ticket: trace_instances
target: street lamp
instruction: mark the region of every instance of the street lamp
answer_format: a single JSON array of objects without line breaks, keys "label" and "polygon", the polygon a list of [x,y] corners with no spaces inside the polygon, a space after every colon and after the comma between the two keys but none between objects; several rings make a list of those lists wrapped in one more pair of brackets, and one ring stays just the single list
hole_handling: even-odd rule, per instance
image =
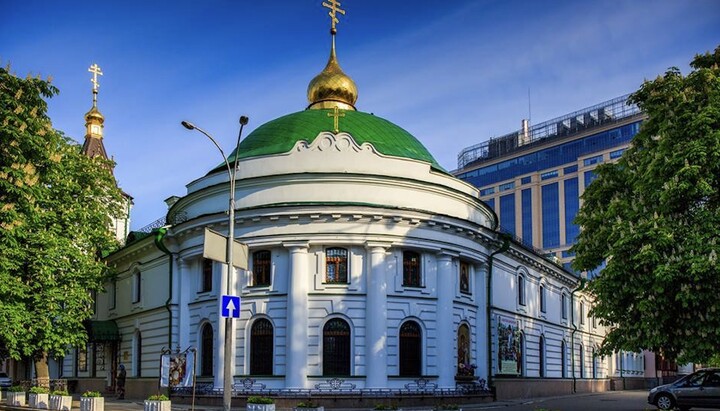
[{"label": "street lamp", "polygon": [[[229,186],[228,237],[226,255],[227,274],[226,295],[233,295],[232,291],[233,265],[233,252],[234,230],[235,219],[234,215],[235,209],[235,181],[239,156],[239,146],[244,125],[248,123],[249,119],[245,116],[241,116],[239,120],[240,126],[235,151],[234,165],[231,167],[227,157],[218,143],[209,133],[187,121],[182,121],[181,124],[189,130],[196,130],[208,137],[220,152],[227,168],[230,187]],[[232,360],[232,319],[229,315],[225,320],[224,356],[223,387],[223,411],[231,411],[232,383],[232,371],[231,366]]]}]

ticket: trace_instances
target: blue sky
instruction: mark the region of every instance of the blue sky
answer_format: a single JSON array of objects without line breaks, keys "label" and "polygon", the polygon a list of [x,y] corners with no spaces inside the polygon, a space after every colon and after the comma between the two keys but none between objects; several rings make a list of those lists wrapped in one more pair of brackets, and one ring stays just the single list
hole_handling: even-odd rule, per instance
[{"label": "blue sky", "polygon": [[[84,115],[92,105],[90,65],[97,62],[105,74],[100,79],[99,109],[105,116],[105,147],[118,163],[115,172],[122,188],[135,198],[131,228],[137,229],[164,215],[166,197],[185,194],[185,185],[222,161],[214,146],[199,134],[184,130],[179,121],[188,120],[212,133],[228,153],[234,147],[240,114],[251,117],[245,134],[269,120],[306,108],[306,84],[324,67],[329,49],[329,20],[320,0],[232,1],[66,1],[0,0],[0,62],[17,74],[50,76],[62,92],[48,104],[54,126],[81,143],[84,135]],[[639,1],[415,1],[343,0],[337,42],[339,60],[345,72],[355,80],[359,90],[358,109],[384,117],[413,133],[447,170],[456,169],[458,152],[463,148],[518,129],[522,118],[528,118],[528,88],[533,124],[637,90],[644,79],[652,79],[674,65],[686,73],[692,56],[720,46],[720,2],[715,0]]]}]

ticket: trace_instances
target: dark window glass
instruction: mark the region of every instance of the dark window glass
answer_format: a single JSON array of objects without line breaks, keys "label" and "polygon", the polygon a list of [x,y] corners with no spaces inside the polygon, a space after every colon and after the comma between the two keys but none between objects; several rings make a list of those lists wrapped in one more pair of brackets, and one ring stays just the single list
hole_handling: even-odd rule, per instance
[{"label": "dark window glass", "polygon": [[348,279],[348,253],[347,249],[341,248],[328,248],[326,251],[326,283],[347,283]]},{"label": "dark window glass", "polygon": [[578,171],[578,166],[576,165],[572,165],[574,166],[569,166],[564,168],[564,173],[565,175],[574,173]]},{"label": "dark window glass", "polygon": [[585,307],[584,302],[580,302],[580,310],[579,308],[580,314],[580,324],[585,324]]},{"label": "dark window glass", "polygon": [[504,191],[512,189],[515,187],[515,183],[513,182],[508,182],[510,183],[501,184],[499,187],[499,191]]},{"label": "dark window glass", "polygon": [[327,322],[323,329],[323,376],[350,376],[350,353],[351,349],[350,340],[350,328],[347,322],[341,319],[335,318]]},{"label": "dark window glass", "polygon": [[566,378],[566,363],[567,365],[566,356],[566,345],[565,341],[561,341],[561,372],[562,378]]},{"label": "dark window glass", "polygon": [[546,311],[546,291],[545,287],[541,285],[540,288],[539,296],[540,302],[540,311],[543,313],[547,312]]},{"label": "dark window glass", "polygon": [[623,149],[616,150],[611,152],[610,153],[609,155],[610,159],[615,159],[620,158],[626,149],[623,148]]},{"label": "dark window glass", "polygon": [[579,347],[579,362],[580,374],[580,378],[585,378],[585,365],[584,348],[582,344]]},{"label": "dark window glass", "polygon": [[542,190],[541,194],[542,198],[542,227],[543,231],[542,235],[543,241],[542,247],[545,248],[557,247],[560,243],[559,232],[559,205],[558,182],[542,186]]},{"label": "dark window glass", "polygon": [[531,176],[526,176],[521,179],[521,184],[527,184],[531,182]]},{"label": "dark window glass", "polygon": [[544,180],[553,178],[558,177],[558,172],[557,170],[553,170],[553,171],[542,173],[540,176],[541,180]]},{"label": "dark window glass", "polygon": [[595,353],[595,349],[593,348],[591,349],[592,363],[592,378],[597,378],[597,359]]},{"label": "dark window glass", "polygon": [[587,188],[597,177],[597,176],[593,170],[589,170],[584,172],[584,187]]},{"label": "dark window glass", "polygon": [[465,262],[460,262],[460,276],[459,280],[460,286],[460,291],[463,293],[470,293],[469,278],[469,264]]},{"label": "dark window glass", "polygon": [[561,315],[562,319],[567,319],[567,298],[565,294],[562,294],[561,301]]},{"label": "dark window glass", "polygon": [[208,292],[212,290],[213,276],[213,261],[209,259],[203,259],[202,264],[202,275],[200,292]]},{"label": "dark window glass", "polygon": [[522,190],[521,195],[522,219],[522,240],[525,245],[533,246],[533,227],[532,196],[532,192],[530,188]]},{"label": "dark window glass", "polygon": [[525,281],[526,283],[524,276],[518,274],[518,301],[520,305],[525,305]]},{"label": "dark window glass", "polygon": [[514,194],[505,195],[500,197],[500,227],[502,231],[515,235],[515,194]]},{"label": "dark window glass", "polygon": [[255,321],[251,330],[250,375],[273,375],[273,350],[274,346],[273,335],[273,327],[269,320],[262,318]]},{"label": "dark window glass", "polygon": [[140,272],[136,272],[134,276],[134,287],[133,303],[137,303],[140,302],[141,298],[142,284],[141,278],[141,274]]},{"label": "dark window glass", "polygon": [[400,330],[400,376],[418,377],[421,375],[422,355],[422,334],[420,326],[415,321],[407,321],[402,326]]},{"label": "dark window glass", "polygon": [[253,255],[253,286],[269,286],[271,283],[271,252],[266,250],[256,251]]},{"label": "dark window glass", "polygon": [[545,340],[544,336],[541,336],[539,340],[539,348],[538,346],[539,354],[539,376],[541,377],[545,377]]},{"label": "dark window glass", "polygon": [[576,238],[579,233],[579,227],[573,223],[579,209],[579,203],[578,178],[572,178],[564,180],[565,219],[565,234],[566,238],[565,243],[570,244],[574,243]]},{"label": "dark window glass", "polygon": [[212,324],[207,323],[202,327],[201,340],[201,376],[213,376],[214,363],[213,332]]},{"label": "dark window glass", "polygon": [[495,200],[494,198],[491,198],[483,200],[491,209],[495,210]]},{"label": "dark window glass", "polygon": [[495,191],[494,187],[489,187],[491,188],[488,188],[480,190],[480,196],[484,196],[489,195],[494,193]]},{"label": "dark window glass", "polygon": [[600,163],[604,162],[603,161],[603,155],[598,155],[588,158],[584,159],[583,162],[584,166],[588,166]]},{"label": "dark window glass", "polygon": [[134,360],[135,377],[142,377],[142,353],[143,349],[142,344],[142,337],[140,332],[136,332],[136,349],[134,357],[135,361]]},{"label": "dark window glass", "polygon": [[403,251],[403,286],[418,287],[422,286],[421,277],[421,269],[420,256],[418,253],[410,251]]}]

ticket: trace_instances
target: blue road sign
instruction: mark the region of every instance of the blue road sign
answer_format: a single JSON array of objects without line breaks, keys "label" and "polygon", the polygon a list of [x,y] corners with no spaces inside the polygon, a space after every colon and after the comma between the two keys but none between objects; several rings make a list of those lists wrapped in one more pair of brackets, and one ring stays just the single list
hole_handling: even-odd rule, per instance
[{"label": "blue road sign", "polygon": [[222,295],[221,304],[221,317],[240,318],[240,296]]}]

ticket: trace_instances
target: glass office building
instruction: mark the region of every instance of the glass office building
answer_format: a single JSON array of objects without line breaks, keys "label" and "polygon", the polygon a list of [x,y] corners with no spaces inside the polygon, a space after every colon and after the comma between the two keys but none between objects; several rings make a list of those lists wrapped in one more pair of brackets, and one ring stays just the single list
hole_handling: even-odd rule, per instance
[{"label": "glass office building", "polygon": [[481,199],[494,209],[499,218],[500,230],[513,235],[519,241],[555,258],[569,270],[572,257],[569,250],[579,233],[579,228],[573,222],[581,204],[580,196],[595,177],[594,170],[599,164],[617,160],[638,131],[643,115],[636,105],[628,105],[628,94],[530,127],[525,120],[521,130],[463,149],[458,156],[458,169],[452,173],[479,188]]}]

